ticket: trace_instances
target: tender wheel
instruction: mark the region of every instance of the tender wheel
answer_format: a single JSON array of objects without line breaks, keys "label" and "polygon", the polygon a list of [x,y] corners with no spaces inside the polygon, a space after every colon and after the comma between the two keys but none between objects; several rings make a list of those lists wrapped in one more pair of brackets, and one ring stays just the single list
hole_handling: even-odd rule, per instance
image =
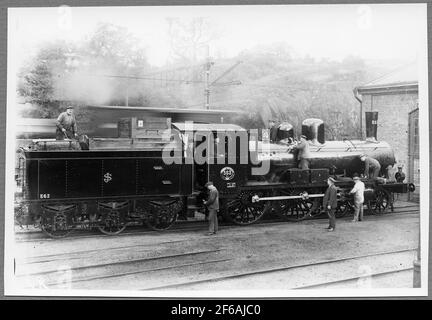
[{"label": "tender wheel", "polygon": [[125,210],[127,210],[128,202],[109,202],[107,203],[99,203],[98,208],[101,215],[101,220],[97,227],[99,231],[107,235],[115,235],[119,234],[126,229],[127,225]]},{"label": "tender wheel", "polygon": [[67,236],[71,232],[73,228],[72,221],[72,213],[77,209],[75,205],[61,205],[57,206],[43,206],[42,209],[41,223],[40,221],[42,231],[50,237],[55,238],[61,238]]},{"label": "tender wheel", "polygon": [[225,216],[229,221],[234,223],[238,225],[248,225],[252,224],[261,219],[264,214],[269,210],[270,206],[267,202],[260,202],[252,203],[252,196],[257,195],[262,198],[265,194],[262,192],[242,191],[237,197],[233,199],[229,199],[226,204]]},{"label": "tender wheel", "polygon": [[[275,210],[278,216],[282,219],[288,221],[296,222],[301,221],[309,217],[314,213],[319,212],[317,206],[319,207],[318,203],[314,203],[311,199],[302,200],[304,199],[294,199],[288,200],[277,201],[274,205]],[[297,190],[281,190],[280,195],[296,196],[301,193]]]},{"label": "tender wheel", "polygon": [[24,229],[23,225],[28,225],[29,223],[29,210],[28,205],[22,204],[16,204],[14,210],[14,217],[15,225],[17,225],[22,229]]},{"label": "tender wheel", "polygon": [[390,206],[391,200],[391,194],[383,189],[378,189],[376,190],[375,191],[375,195],[374,199],[368,201],[367,203],[369,212],[373,214],[381,214],[386,212]]},{"label": "tender wheel", "polygon": [[183,204],[182,200],[176,199],[175,200],[169,199],[171,200],[153,201],[149,201],[148,206],[147,213],[144,221],[147,226],[152,229],[158,231],[166,230],[170,228],[174,224],[177,219],[178,213],[182,210]]}]

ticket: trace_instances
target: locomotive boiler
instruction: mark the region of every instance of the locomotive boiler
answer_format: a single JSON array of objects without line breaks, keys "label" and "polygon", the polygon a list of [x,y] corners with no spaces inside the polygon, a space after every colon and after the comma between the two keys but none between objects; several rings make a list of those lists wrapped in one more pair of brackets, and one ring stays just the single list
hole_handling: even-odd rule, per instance
[{"label": "locomotive boiler", "polygon": [[[291,221],[299,221],[311,216],[321,213],[320,203],[327,186],[327,179],[331,175],[337,180],[336,184],[340,191],[337,212],[337,216],[343,216],[351,209],[349,191],[354,184],[351,177],[355,173],[363,173],[364,165],[360,160],[360,155],[365,154],[378,160],[381,165],[380,178],[371,180],[363,179],[366,186],[365,196],[370,212],[383,212],[393,207],[393,193],[402,193],[414,190],[414,186],[410,184],[399,184],[391,181],[387,170],[395,164],[394,152],[388,143],[369,138],[362,140],[324,141],[324,123],[319,119],[306,119],[302,125],[302,134],[306,136],[310,147],[310,169],[306,170],[297,169],[298,164],[293,131],[293,127],[286,124],[280,125],[278,134],[279,140],[276,144],[262,141],[256,142],[257,156],[260,162],[268,161],[270,165],[269,172],[262,176],[248,176],[248,180],[242,188],[236,199],[225,201],[229,219],[238,224],[250,224],[260,219],[265,213],[270,211],[275,213],[283,219]],[[281,132],[287,128],[289,132]]]},{"label": "locomotive boiler", "polygon": [[[372,139],[360,140],[325,141],[324,132],[324,123],[319,119],[307,119],[303,121],[302,130],[302,134],[306,136],[309,143],[310,153],[309,163],[311,168],[316,169],[323,168],[327,168],[334,174],[338,174],[346,176],[351,176],[355,173],[361,174],[365,169],[359,157],[362,153],[378,160],[381,165],[381,175],[386,177],[388,168],[393,166],[396,162],[393,151],[389,144],[385,142]],[[277,181],[284,180],[284,172],[289,169],[297,168],[296,153],[293,147],[297,144],[292,140],[280,139],[278,143],[265,145],[262,141],[257,148],[261,150],[260,157],[262,161],[266,160],[271,162],[271,172],[268,179]],[[293,133],[285,134],[278,134],[279,137],[294,135]],[[278,130],[283,131],[286,126],[284,123]],[[293,131],[292,126],[290,126],[290,131]],[[267,152],[263,151],[267,148]]]},{"label": "locomotive boiler", "polygon": [[[16,217],[29,216],[50,237],[63,237],[75,228],[98,228],[101,232],[112,235],[120,233],[130,224],[144,223],[156,230],[167,230],[176,220],[179,215],[186,216],[189,205],[200,206],[199,199],[206,181],[213,181],[220,193],[220,215],[236,224],[247,225],[258,221],[267,213],[276,214],[285,220],[298,221],[320,212],[320,198],[326,187],[326,181],[330,174],[334,176],[341,191],[338,211],[340,215],[347,213],[349,200],[343,193],[354,184],[350,176],[355,172],[363,172],[359,156],[362,152],[379,160],[383,169],[395,163],[393,152],[388,143],[373,141],[324,141],[323,121],[308,118],[303,124],[302,133],[306,135],[310,144],[311,155],[309,171],[297,169],[294,134],[290,125],[282,126],[278,134],[280,141],[273,143],[251,139],[250,132],[234,124],[172,123],[170,118],[141,118],[133,117],[119,121],[119,138],[93,138],[76,141],[35,140],[18,150],[16,179],[18,188]],[[408,184],[364,179],[367,189],[368,206],[373,211],[384,211],[391,207],[394,192],[402,193],[412,190],[413,186]],[[254,174],[254,169],[263,168],[266,163],[268,170],[259,174]]]}]

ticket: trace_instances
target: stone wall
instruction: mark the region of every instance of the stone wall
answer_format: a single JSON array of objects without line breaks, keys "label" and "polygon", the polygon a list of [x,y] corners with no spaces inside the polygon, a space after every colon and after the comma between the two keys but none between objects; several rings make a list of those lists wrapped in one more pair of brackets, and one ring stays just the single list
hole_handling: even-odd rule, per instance
[{"label": "stone wall", "polygon": [[[408,114],[417,107],[418,93],[395,93],[391,94],[363,94],[362,96],[363,112],[370,111],[378,111],[378,120],[377,139],[381,141],[387,141],[394,150],[397,164],[403,164],[405,173],[407,173],[408,167],[408,118],[409,118]],[[363,134],[365,137],[365,116],[363,113]]]}]

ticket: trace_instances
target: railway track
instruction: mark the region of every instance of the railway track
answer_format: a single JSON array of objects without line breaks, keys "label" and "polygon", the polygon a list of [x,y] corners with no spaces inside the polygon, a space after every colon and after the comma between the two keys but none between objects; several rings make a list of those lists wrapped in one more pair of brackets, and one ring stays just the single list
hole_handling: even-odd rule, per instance
[{"label": "railway track", "polygon": [[[44,288],[49,289],[54,289],[62,286],[64,283],[59,281],[59,279],[65,280],[64,275],[68,274],[72,276],[67,280],[69,285],[73,286],[100,281],[113,280],[133,276],[150,275],[159,272],[169,272],[173,270],[183,270],[184,268],[201,267],[209,264],[213,265],[219,263],[227,262],[232,259],[225,257],[218,257],[220,252],[224,249],[211,249],[207,250],[196,250],[185,252],[170,254],[154,254],[153,252],[148,256],[132,258],[127,254],[122,256],[118,261],[94,262],[82,265],[82,261],[86,256],[83,252],[79,252],[79,260],[77,264],[68,256],[53,256],[54,259],[44,260],[47,256],[43,257],[37,257],[36,260],[23,263],[17,269],[16,278],[18,282],[24,284],[33,282],[42,283]],[[134,247],[134,254],[141,255],[143,252]],[[132,246],[116,248],[124,252]],[[62,261],[68,263],[68,268],[62,267]],[[86,253],[90,253],[89,249]]]},{"label": "railway track", "polygon": [[[58,239],[51,239],[40,230],[24,231],[15,231],[15,239],[17,242],[42,241],[61,241],[67,239],[72,239],[93,238],[97,237],[104,238],[112,236],[102,234],[98,231],[94,230],[83,230],[75,229],[67,237]],[[202,220],[192,221],[184,221],[180,220],[168,230],[162,232],[170,232],[195,231],[204,230],[207,222]],[[387,212],[379,214],[372,215],[365,213],[369,218],[374,216],[379,217],[385,215],[410,214],[419,214],[419,209],[418,205],[408,205],[410,206],[399,207],[395,207],[393,211],[388,210]],[[115,236],[118,237],[123,236],[160,233],[159,231],[155,231],[142,226],[130,226],[123,232]],[[291,223],[280,219],[269,218],[267,219],[263,219],[254,224],[254,226],[260,225],[284,223]],[[311,217],[303,221],[318,219],[327,219],[326,214],[320,214],[322,215]],[[224,228],[229,227],[237,227],[237,225],[227,222],[223,222],[219,224]],[[350,219],[351,215],[348,214],[340,219]]]},{"label": "railway track", "polygon": [[354,286],[361,281],[366,282],[367,280],[371,280],[375,281],[381,277],[392,275],[392,276],[396,274],[410,272],[409,276],[413,277],[412,276],[413,267],[404,267],[406,268],[401,268],[393,270],[375,273],[367,275],[352,277],[348,277],[343,279],[316,284],[300,287],[294,289],[323,289],[334,288],[341,285],[345,287],[350,286]]},{"label": "railway track", "polygon": [[[245,282],[253,282],[255,276],[268,277],[278,273],[290,271],[296,271],[309,269],[318,266],[324,266],[333,268],[338,264],[356,261],[368,258],[374,258],[407,253],[415,253],[417,248],[411,248],[396,251],[380,252],[363,255],[354,256],[337,259],[317,261],[312,263],[307,263],[282,267],[259,270],[254,272],[240,273],[226,276],[214,277],[193,281],[179,282],[173,284],[142,289],[143,290],[155,290],[178,289],[198,289],[211,287],[218,289],[223,286],[231,287],[235,287],[234,283],[241,279]],[[308,289],[325,288],[332,285],[350,282],[407,271],[413,270],[413,266],[396,268],[389,270],[371,273],[366,273],[360,276],[348,277],[344,276],[340,279],[328,281],[323,281],[306,285],[298,285],[288,289]]]},{"label": "railway track", "polygon": [[[23,251],[15,257],[15,276],[19,287],[28,288],[61,289],[138,290],[142,291],[220,289],[233,288],[240,289],[310,289],[342,286],[359,287],[358,283],[367,279],[372,283],[393,276],[409,278],[415,256],[417,235],[413,231],[418,222],[418,217],[407,215],[401,212],[383,216],[369,216],[365,223],[350,224],[350,217],[342,218],[338,232],[328,233],[323,230],[326,223],[309,219],[298,225],[276,222],[258,223],[253,229],[226,225],[219,236],[209,237],[204,235],[205,226],[201,225],[202,236],[181,229],[172,231],[172,237],[161,236],[156,231],[152,237],[107,237],[102,241],[98,239],[79,239],[67,238],[63,240],[50,242],[40,241],[19,245]],[[362,265],[371,269],[365,274],[359,271]]]},{"label": "railway track", "polygon": [[[26,265],[31,267],[30,272],[22,272],[16,275],[18,281],[30,283],[32,278],[37,279],[43,277],[43,284],[46,289],[61,288],[65,284],[57,279],[64,279],[65,272],[69,272],[71,276],[67,281],[70,288],[91,288],[95,282],[120,281],[125,278],[132,276],[150,277],[154,274],[165,272],[178,272],[187,268],[204,268],[208,265],[228,263],[234,259],[223,256],[217,257],[225,249],[214,249],[181,253],[115,261],[107,263],[95,263],[86,265],[72,266],[66,269],[53,267],[58,265],[58,259],[66,259],[70,262],[70,257],[62,257],[58,256],[53,260],[41,260],[46,257],[38,257],[37,261],[27,261]],[[284,273],[306,273],[313,274],[311,268],[323,267],[335,269],[338,265],[344,269],[350,264],[366,264],[365,259],[376,261],[385,257],[386,261],[391,256],[399,262],[401,257],[408,253],[415,254],[416,248],[408,248],[400,250],[380,252],[333,259],[328,259],[306,263],[296,264],[282,267],[261,269],[251,272],[236,272],[220,276],[202,277],[196,280],[186,280],[175,281],[176,277],[172,277],[168,284],[160,285],[153,285],[159,281],[157,276],[145,287],[137,290],[167,290],[172,289],[195,290],[213,288],[243,286],[241,284],[253,282],[258,277],[271,278]],[[359,280],[370,279],[395,273],[404,272],[412,270],[412,266],[403,265],[384,270],[352,277],[344,275],[340,276],[334,280],[326,281],[319,280],[305,285],[295,285],[288,289],[310,289],[325,288],[330,285],[334,285],[351,282],[355,286]],[[50,267],[45,265],[43,270],[34,269],[36,263],[56,262]],[[126,250],[125,246],[117,249]],[[158,265],[153,263],[159,261]]]},{"label": "railway track", "polygon": [[[144,275],[148,277],[161,272],[177,272],[186,268],[201,267],[229,262],[233,259],[223,258],[209,260],[209,256],[221,250],[209,250],[201,252],[188,252],[183,254],[162,256],[154,258],[131,260],[108,264],[97,264],[71,268],[66,271],[73,273],[73,278],[68,279],[68,287],[84,289],[91,288],[95,282],[99,283],[109,281],[120,281],[126,277]],[[401,256],[411,253],[415,254],[416,248],[410,248],[396,251],[379,252],[363,255],[357,255],[336,259],[325,260],[282,267],[262,269],[253,272],[235,273],[223,276],[203,277],[197,280],[176,281],[172,280],[163,285],[154,285],[159,278],[157,277],[146,286],[137,290],[190,290],[230,288],[234,287],[242,289],[248,283],[255,282],[259,277],[264,278],[281,277],[282,272],[289,276],[304,273],[313,274],[313,268],[321,267],[334,269],[339,265],[357,265],[367,259],[389,259],[389,257],[399,260]],[[412,271],[413,267],[405,265],[401,267],[386,269],[361,275],[349,276],[342,274],[334,280],[322,279],[312,282],[310,276],[307,284],[294,285],[290,288],[288,283],[286,289],[320,289],[342,284],[349,285],[353,288],[358,287],[359,281],[369,280],[373,283],[376,278],[402,272]],[[35,272],[18,276],[19,279],[30,276],[45,276],[43,281],[45,288],[50,289],[61,288],[65,284],[57,279],[64,279],[65,270],[52,270],[41,272]],[[164,266],[142,268],[143,264],[155,259],[164,260]],[[100,274],[101,268],[111,267],[104,274]],[[121,269],[113,266],[122,266]],[[126,264],[130,267],[125,268]]]}]

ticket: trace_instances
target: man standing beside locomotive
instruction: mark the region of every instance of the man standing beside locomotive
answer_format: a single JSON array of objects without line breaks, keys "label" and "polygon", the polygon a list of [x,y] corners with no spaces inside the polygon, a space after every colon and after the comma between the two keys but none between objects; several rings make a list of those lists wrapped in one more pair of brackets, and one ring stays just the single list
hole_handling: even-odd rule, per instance
[{"label": "man standing beside locomotive", "polygon": [[337,205],[337,189],[335,185],[336,180],[331,177],[329,177],[327,181],[328,185],[328,187],[324,195],[323,202],[323,206],[326,210],[329,218],[329,226],[327,229],[329,232],[334,231],[335,227],[336,220],[335,213]]},{"label": "man standing beside locomotive", "polygon": [[365,186],[363,182],[362,182],[357,174],[354,174],[353,179],[355,184],[353,188],[350,192],[350,194],[354,194],[354,217],[353,222],[362,221],[363,219],[363,212],[364,194]]},{"label": "man standing beside locomotive", "polygon": [[65,112],[62,112],[57,119],[56,124],[57,129],[56,130],[56,140],[63,140],[66,138],[73,139],[71,138],[76,138],[78,137],[77,130],[77,126],[75,117],[73,114],[73,108],[72,106],[68,106]]},{"label": "man standing beside locomotive", "polygon": [[305,139],[308,138],[304,135],[300,135],[300,142],[293,148],[298,150],[298,156],[297,154],[298,163],[298,167],[301,169],[309,169],[309,158],[311,157],[309,148],[309,144],[307,140]]},{"label": "man standing beside locomotive", "polygon": [[205,184],[205,186],[209,191],[209,196],[207,201],[203,200],[205,206],[207,206],[209,213],[208,217],[209,223],[209,231],[208,235],[213,235],[217,233],[218,229],[218,221],[217,212],[219,209],[219,193],[217,189],[213,184],[211,181],[210,181]]},{"label": "man standing beside locomotive", "polygon": [[365,163],[364,176],[367,178],[373,179],[378,177],[381,167],[380,163],[375,159],[371,157],[369,157],[364,154],[360,155],[360,160]]}]

